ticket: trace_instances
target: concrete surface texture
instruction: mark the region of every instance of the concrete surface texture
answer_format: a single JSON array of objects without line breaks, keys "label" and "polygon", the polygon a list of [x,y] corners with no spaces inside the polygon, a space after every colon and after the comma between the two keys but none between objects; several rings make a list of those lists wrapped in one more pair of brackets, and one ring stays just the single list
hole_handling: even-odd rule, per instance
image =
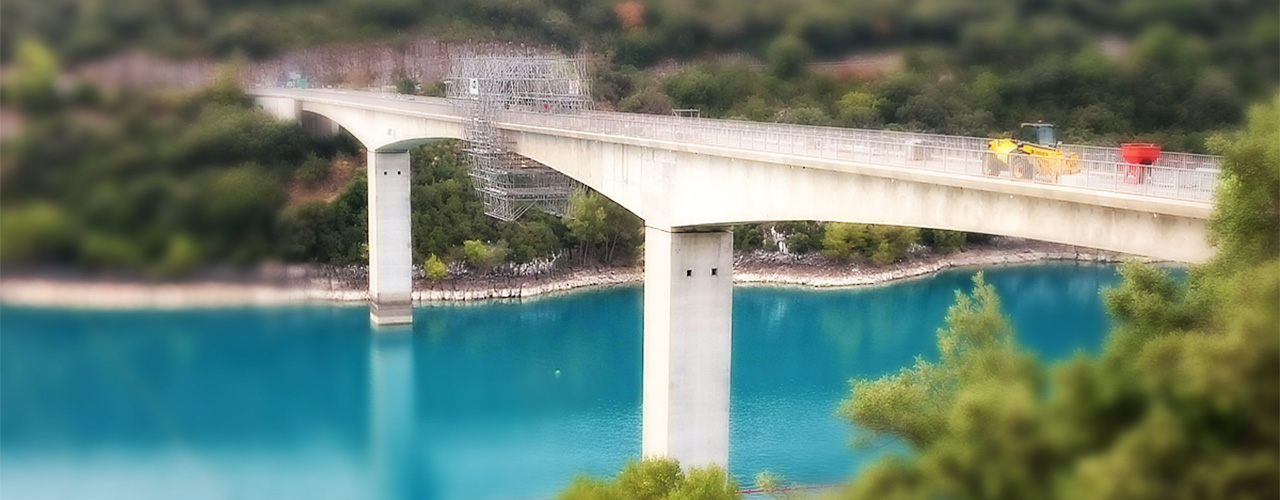
[{"label": "concrete surface texture", "polygon": [[410,164],[408,151],[368,152],[368,191],[370,284],[369,282],[371,320],[378,325],[411,323],[412,264],[410,230]]},{"label": "concrete surface texture", "polygon": [[726,464],[728,459],[732,300],[732,233],[725,231],[697,232],[672,232],[646,226],[644,308],[644,338],[642,428],[642,453],[646,456],[674,456],[685,466],[703,466],[714,463]]}]

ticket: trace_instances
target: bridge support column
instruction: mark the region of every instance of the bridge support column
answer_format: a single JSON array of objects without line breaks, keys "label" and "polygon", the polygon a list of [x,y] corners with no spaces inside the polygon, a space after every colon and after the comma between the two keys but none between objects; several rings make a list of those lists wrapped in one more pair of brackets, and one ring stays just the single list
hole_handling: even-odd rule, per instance
[{"label": "bridge support column", "polygon": [[645,226],[644,328],[642,453],[646,456],[664,456],[678,459],[683,466],[728,465],[732,289],[732,233],[727,231],[677,232]]},{"label": "bridge support column", "polygon": [[368,171],[369,287],[371,321],[376,325],[407,324],[412,322],[411,308],[412,270],[410,227],[410,164],[408,151],[372,152],[368,153]]}]

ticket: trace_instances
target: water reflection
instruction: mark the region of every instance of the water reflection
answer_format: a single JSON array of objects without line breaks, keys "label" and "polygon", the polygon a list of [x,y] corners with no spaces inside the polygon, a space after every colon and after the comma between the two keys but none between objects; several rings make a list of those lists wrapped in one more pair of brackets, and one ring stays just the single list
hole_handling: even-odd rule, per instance
[{"label": "water reflection", "polygon": [[379,328],[370,338],[369,382],[370,386],[369,419],[369,462],[379,498],[392,499],[416,498],[418,487],[416,481],[421,471],[421,465],[415,453],[416,439],[413,420],[414,394],[412,331],[409,327]]},{"label": "water reflection", "polygon": [[[642,312],[640,287],[623,287],[525,302],[417,308],[412,328],[372,330],[363,306],[156,312],[99,312],[4,307],[0,313],[0,498],[388,499],[463,500],[549,497],[576,473],[608,474],[640,451]],[[824,291],[751,287],[735,289],[729,468],[743,482],[765,468],[806,483],[840,481],[878,452],[848,448],[851,429],[832,414],[851,377],[892,373],[918,355],[935,356],[934,335],[957,288],[967,288],[972,272],[960,271],[878,288]],[[1024,342],[1045,358],[1062,358],[1077,349],[1096,350],[1107,327],[1097,289],[1116,280],[1112,267],[1067,265],[1000,269],[987,272]]]},{"label": "water reflection", "polygon": [[262,498],[269,493],[277,498],[359,498],[367,489],[356,452],[364,441],[367,360],[361,340],[340,327],[368,328],[346,320],[341,312],[323,309],[154,312],[91,312],[5,308],[0,319],[0,487],[5,498]]}]

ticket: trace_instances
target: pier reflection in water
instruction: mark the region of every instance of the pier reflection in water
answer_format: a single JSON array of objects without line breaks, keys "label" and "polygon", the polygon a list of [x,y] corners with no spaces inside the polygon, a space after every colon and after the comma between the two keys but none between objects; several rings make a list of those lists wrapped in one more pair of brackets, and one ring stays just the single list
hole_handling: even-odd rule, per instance
[{"label": "pier reflection in water", "polygon": [[417,487],[422,464],[414,446],[417,441],[413,417],[415,402],[413,363],[412,330],[407,327],[392,327],[381,329],[370,337],[369,384],[369,463],[372,468],[370,475],[375,482],[378,496],[382,498],[415,498],[423,496]]}]

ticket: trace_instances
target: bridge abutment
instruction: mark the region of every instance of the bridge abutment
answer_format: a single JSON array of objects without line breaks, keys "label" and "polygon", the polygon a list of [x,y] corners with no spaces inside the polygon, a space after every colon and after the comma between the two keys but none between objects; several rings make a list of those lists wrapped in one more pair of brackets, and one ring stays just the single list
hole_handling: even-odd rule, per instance
[{"label": "bridge abutment", "polygon": [[729,437],[729,411],[732,305],[732,233],[726,231],[680,232],[645,226],[644,330],[642,453],[646,456],[663,456],[678,459],[684,467],[714,464],[727,466]]},{"label": "bridge abutment", "polygon": [[410,215],[410,156],[408,151],[375,152],[370,150],[368,157],[369,296],[371,321],[376,325],[408,324],[412,322],[411,294],[412,290],[412,264]]}]

